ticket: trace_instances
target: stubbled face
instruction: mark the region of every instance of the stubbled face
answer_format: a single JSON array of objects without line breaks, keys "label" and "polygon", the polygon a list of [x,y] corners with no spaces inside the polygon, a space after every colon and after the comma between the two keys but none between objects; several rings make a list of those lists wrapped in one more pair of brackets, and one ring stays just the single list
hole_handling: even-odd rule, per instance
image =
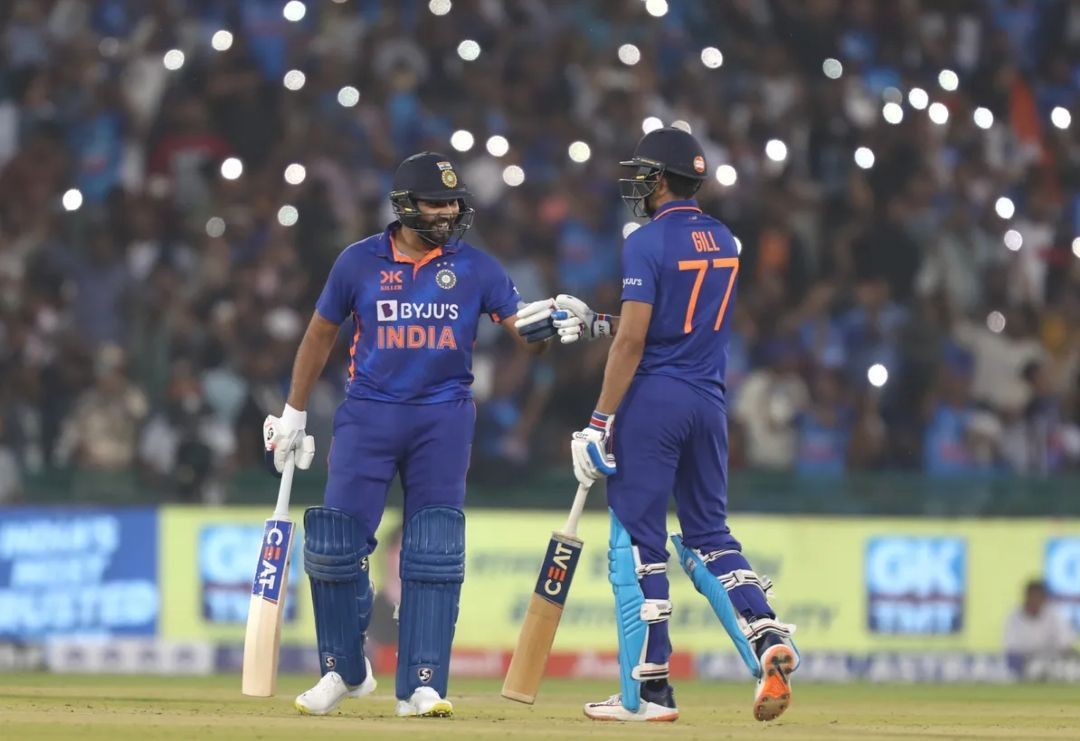
[{"label": "stubbled face", "polygon": [[420,212],[421,228],[430,229],[429,236],[434,243],[441,245],[450,241],[455,223],[460,213],[460,205],[457,200],[445,201],[428,201],[420,200],[416,202]]}]

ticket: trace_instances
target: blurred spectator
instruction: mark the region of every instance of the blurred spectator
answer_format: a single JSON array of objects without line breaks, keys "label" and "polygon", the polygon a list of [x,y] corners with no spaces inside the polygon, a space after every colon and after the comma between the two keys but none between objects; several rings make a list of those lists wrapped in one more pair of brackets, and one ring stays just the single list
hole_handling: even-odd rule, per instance
[{"label": "blurred spectator", "polygon": [[1025,677],[1031,679],[1040,678],[1030,676],[1026,669],[1028,665],[1038,660],[1052,660],[1075,654],[1076,635],[1065,616],[1050,603],[1046,584],[1039,580],[1032,580],[1025,587],[1022,605],[1007,617],[1004,633],[1004,649],[1009,660],[1017,665]]},{"label": "blurred spectator", "polygon": [[739,391],[734,411],[734,417],[745,432],[746,460],[751,467],[774,470],[791,470],[795,463],[798,450],[798,433],[796,422],[810,400],[806,384],[798,372],[799,355],[797,346],[791,339],[777,339],[771,341],[763,351],[765,366],[754,371],[745,380]]}]

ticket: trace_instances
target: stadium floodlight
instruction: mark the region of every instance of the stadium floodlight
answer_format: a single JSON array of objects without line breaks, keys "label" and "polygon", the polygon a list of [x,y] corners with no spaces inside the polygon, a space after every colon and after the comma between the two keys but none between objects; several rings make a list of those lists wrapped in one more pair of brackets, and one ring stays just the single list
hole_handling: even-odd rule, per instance
[{"label": "stadium floodlight", "polygon": [[218,216],[211,216],[208,220],[205,226],[205,231],[207,235],[214,238],[222,237],[225,232],[226,224],[223,218]]},{"label": "stadium floodlight", "polygon": [[957,73],[950,69],[942,69],[938,76],[938,84],[943,90],[951,92],[956,90],[958,88],[959,80]]},{"label": "stadium floodlight", "polygon": [[929,104],[929,95],[925,90],[919,87],[913,87],[908,94],[908,101],[912,108],[919,110],[925,109]]},{"label": "stadium floodlight", "polygon": [[715,177],[718,183],[725,187],[729,187],[735,184],[737,180],[737,172],[733,166],[729,164],[723,164],[718,166],[715,173]]},{"label": "stadium floodlight", "polygon": [[306,77],[305,73],[297,69],[292,69],[287,72],[284,77],[283,82],[285,88],[291,91],[297,91],[303,88],[306,82]]},{"label": "stadium floodlight", "polygon": [[1080,259],[1080,236],[1074,238],[1071,244],[1073,255]]},{"label": "stadium floodlight", "polygon": [[305,17],[307,8],[305,4],[299,0],[291,0],[284,5],[282,13],[285,19],[291,22],[298,22]]},{"label": "stadium floodlight", "polygon": [[479,56],[481,52],[481,47],[475,40],[469,39],[465,39],[459,43],[457,50],[458,56],[465,61],[475,61]]},{"label": "stadium floodlight", "polygon": [[242,175],[243,169],[243,163],[239,158],[233,157],[227,157],[222,163],[220,168],[221,176],[228,180],[236,180]]},{"label": "stadium floodlight", "polygon": [[568,146],[568,155],[571,160],[577,163],[583,163],[588,161],[591,156],[591,148],[585,141],[575,141]]},{"label": "stadium floodlight", "polygon": [[928,114],[931,121],[937,125],[943,125],[948,121],[949,115],[949,110],[945,105],[939,102],[933,102],[928,109]]},{"label": "stadium floodlight", "polygon": [[234,41],[233,33],[227,30],[222,29],[215,32],[211,39],[211,45],[214,50],[221,52],[227,51],[232,45]]},{"label": "stadium floodlight", "polygon": [[170,71],[176,71],[183,67],[185,60],[185,56],[182,50],[176,49],[169,49],[163,56],[163,64],[166,69]]},{"label": "stadium floodlight", "polygon": [[992,127],[994,120],[993,114],[988,108],[980,106],[976,108],[973,114],[973,120],[976,126],[982,129],[986,130]]},{"label": "stadium floodlight", "polygon": [[658,117],[650,116],[644,119],[642,123],[642,129],[643,133],[650,133],[651,131],[664,127],[662,122]]},{"label": "stadium floodlight", "polygon": [[284,178],[287,183],[293,185],[299,185],[306,179],[306,169],[302,164],[296,163],[291,163],[284,169]]},{"label": "stadium floodlight", "polygon": [[504,136],[498,135],[493,135],[486,141],[486,148],[489,154],[495,157],[501,157],[508,153],[509,147],[509,142]]},{"label": "stadium floodlight", "polygon": [[645,9],[652,17],[663,17],[668,11],[668,4],[667,0],[645,0]]},{"label": "stadium floodlight", "polygon": [[904,115],[903,109],[901,105],[895,102],[886,102],[882,108],[882,115],[886,122],[893,125],[901,123],[903,119]]},{"label": "stadium floodlight", "polygon": [[716,47],[709,46],[703,49],[700,56],[702,64],[709,69],[716,69],[723,65],[723,53]]},{"label": "stadium floodlight", "polygon": [[1006,325],[1006,319],[1002,312],[995,310],[988,314],[986,322],[988,329],[995,334],[1001,333],[1004,329]]},{"label": "stadium floodlight", "polygon": [[360,93],[358,89],[352,86],[344,86],[339,91],[337,95],[337,100],[340,105],[344,107],[354,107],[359,101],[360,97]]},{"label": "stadium floodlight", "polygon": [[82,194],[78,189],[72,188],[65,192],[62,196],[61,202],[63,207],[66,211],[71,212],[78,210],[83,203],[84,199]]},{"label": "stadium floodlight", "polygon": [[775,162],[782,162],[786,160],[788,152],[787,146],[783,141],[774,138],[769,140],[766,144],[765,149],[765,153],[768,158]]},{"label": "stadium floodlight", "polygon": [[471,150],[474,145],[474,137],[471,132],[463,129],[455,131],[451,136],[450,139],[451,146],[457,151],[464,152]]},{"label": "stadium floodlight", "polygon": [[889,376],[887,368],[882,363],[875,363],[868,368],[867,374],[867,378],[870,384],[876,388],[881,388],[887,383]]},{"label": "stadium floodlight", "polygon": [[443,16],[449,13],[452,8],[452,4],[451,0],[429,0],[428,8],[431,13],[437,16]]},{"label": "stadium floodlight", "polygon": [[1068,128],[1071,124],[1071,114],[1068,109],[1058,106],[1051,111],[1051,121],[1054,126],[1063,130]]},{"label": "stadium floodlight", "polygon": [[640,61],[641,55],[639,48],[633,44],[627,43],[621,45],[618,49],[617,54],[619,59],[624,65],[631,66],[635,65]]},{"label": "stadium floodlight", "polygon": [[278,222],[283,226],[290,227],[296,224],[298,220],[298,211],[294,205],[286,204],[279,208],[277,215]]},{"label": "stadium floodlight", "polygon": [[829,58],[825,59],[822,65],[822,71],[827,78],[835,80],[841,78],[843,73],[843,68],[842,64],[837,58]]},{"label": "stadium floodlight", "polygon": [[1010,251],[1018,251],[1022,248],[1023,240],[1021,233],[1015,229],[1010,229],[1005,232],[1003,240],[1005,245]]},{"label": "stadium floodlight", "polygon": [[854,160],[857,166],[863,169],[868,169],[872,168],[875,162],[875,156],[872,150],[865,146],[859,146],[854,153]]},{"label": "stadium floodlight", "polygon": [[1014,202],[1008,196],[1000,196],[995,202],[995,211],[1000,218],[1006,220],[1010,219],[1014,216],[1015,210]]},{"label": "stadium floodlight", "polygon": [[525,179],[525,172],[519,165],[510,165],[504,169],[502,176],[504,183],[511,187],[517,187],[524,183]]}]

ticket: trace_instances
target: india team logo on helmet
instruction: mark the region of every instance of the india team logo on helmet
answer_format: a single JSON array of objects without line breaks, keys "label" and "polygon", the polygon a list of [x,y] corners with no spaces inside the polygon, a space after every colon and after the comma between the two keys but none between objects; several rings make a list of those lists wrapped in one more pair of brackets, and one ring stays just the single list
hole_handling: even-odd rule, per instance
[{"label": "india team logo on helmet", "polygon": [[698,173],[704,173],[706,168],[704,157],[700,155],[696,155],[693,160],[693,166],[694,170]]},{"label": "india team logo on helmet", "polygon": [[450,189],[457,187],[458,183],[458,179],[456,174],[452,168],[452,163],[445,161],[439,161],[437,166],[441,172],[441,180],[444,186]]},{"label": "india team logo on helmet", "polygon": [[435,277],[435,280],[438,286],[446,290],[452,289],[456,285],[457,279],[456,275],[451,269],[445,268],[438,271]]}]

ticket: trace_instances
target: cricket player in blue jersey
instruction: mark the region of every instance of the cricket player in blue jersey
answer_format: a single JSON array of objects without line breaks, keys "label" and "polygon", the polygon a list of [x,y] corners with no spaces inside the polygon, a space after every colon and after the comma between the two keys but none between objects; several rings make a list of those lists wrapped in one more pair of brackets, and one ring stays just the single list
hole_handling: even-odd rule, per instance
[{"label": "cricket player in blue jersey", "polygon": [[509,277],[496,260],[461,239],[474,218],[466,190],[448,157],[427,151],[407,158],[395,173],[390,198],[397,220],[380,233],[348,246],[336,259],[296,355],[287,405],[280,416],[269,416],[263,425],[266,449],[279,473],[290,454],[301,469],[311,466],[315,441],[305,433],[307,400],[346,319],[353,323],[346,397],[335,414],[324,505],[305,511],[304,566],[310,580],[322,677],[315,686],[295,699],[298,711],[319,716],[332,712],[345,697],[369,695],[376,685],[363,645],[374,597],[368,566],[391,480],[399,474],[404,492],[403,535],[400,559],[401,596],[396,691],[398,716],[450,717],[453,709],[447,695],[450,656],[465,562],[463,502],[475,419],[470,362],[480,316],[487,314],[533,352],[542,351],[546,343],[528,345],[513,328],[520,297]]},{"label": "cricket player in blue jersey", "polygon": [[753,711],[757,720],[774,720],[788,707],[791,697],[789,678],[799,659],[790,637],[795,627],[779,622],[767,599],[772,582],[754,572],[728,526],[726,509],[727,453],[725,367],[739,257],[733,236],[721,222],[703,213],[693,198],[707,174],[703,150],[690,132],[664,127],[645,136],[626,165],[634,174],[620,181],[623,198],[636,216],[651,219],[627,238],[623,249],[622,314],[618,317],[595,313],[580,300],[566,295],[529,305],[519,312],[519,331],[542,340],[548,327],[558,330],[563,343],[613,334],[601,393],[588,426],[572,436],[574,475],[585,485],[606,476],[611,523],[609,575],[616,601],[621,693],[583,708],[588,718],[630,721],[674,721],[679,716],[667,671],[671,649],[667,625],[672,611],[667,574],[666,520],[669,498],[674,493],[681,533],[670,536],[683,568],[716,613],[752,674],[758,679]]}]

